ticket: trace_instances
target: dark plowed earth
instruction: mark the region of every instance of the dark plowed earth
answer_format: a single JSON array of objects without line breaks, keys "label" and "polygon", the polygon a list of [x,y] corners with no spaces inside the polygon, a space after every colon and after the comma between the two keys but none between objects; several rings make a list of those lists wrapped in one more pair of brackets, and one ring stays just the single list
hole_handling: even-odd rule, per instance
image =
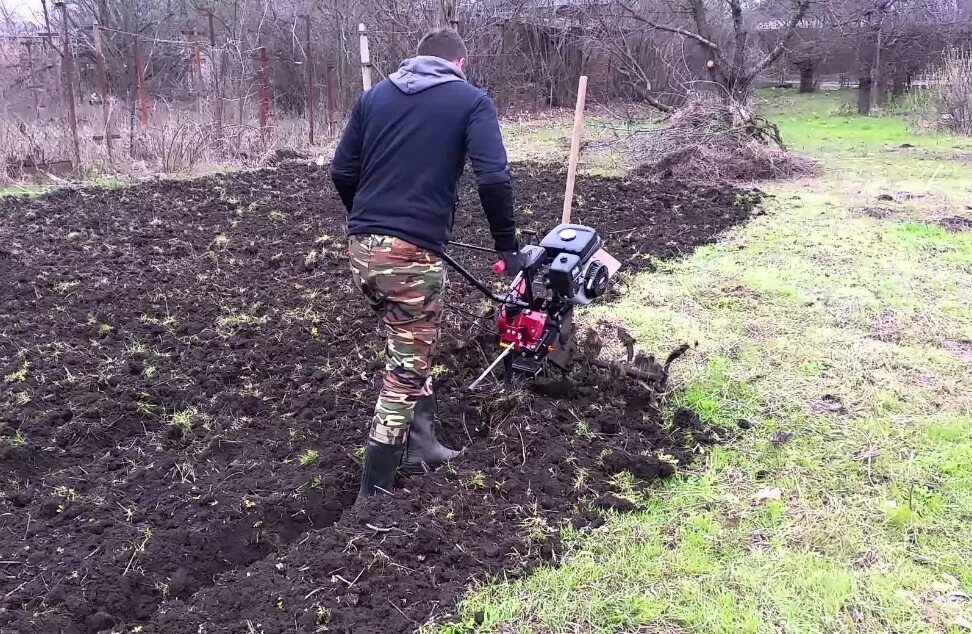
[{"label": "dark plowed earth", "polygon": [[[395,497],[376,498],[360,509],[351,506],[356,494],[359,455],[383,364],[375,320],[350,282],[343,241],[344,213],[323,169],[289,163],[277,169],[182,182],[156,182],[116,191],[64,190],[36,199],[5,200],[0,214],[0,632],[99,632],[124,627],[168,634],[261,631],[404,632],[448,612],[470,580],[501,571],[520,573],[557,554],[556,528],[564,522],[596,526],[603,508],[625,509],[610,480],[625,470],[642,482],[665,476],[713,436],[689,415],[664,424],[638,382],[616,382],[598,370],[578,369],[569,399],[557,400],[523,392],[469,394],[463,391],[493,352],[486,323],[467,316],[482,309],[482,300],[453,276],[436,380],[445,440],[468,449],[454,470],[402,481]],[[629,272],[703,244],[750,216],[759,195],[730,189],[697,189],[624,180],[581,179],[575,219],[597,226]],[[527,165],[516,168],[523,227],[551,229],[560,214],[563,174]],[[488,242],[475,194],[467,181],[457,234],[469,242]],[[489,259],[464,253],[462,258],[485,272]]]}]

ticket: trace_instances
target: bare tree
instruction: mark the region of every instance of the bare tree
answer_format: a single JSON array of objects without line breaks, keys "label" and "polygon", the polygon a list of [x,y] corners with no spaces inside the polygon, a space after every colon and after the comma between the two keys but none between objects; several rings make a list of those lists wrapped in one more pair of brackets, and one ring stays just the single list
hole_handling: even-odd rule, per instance
[{"label": "bare tree", "polygon": [[[676,34],[700,46],[707,56],[706,67],[710,86],[717,90],[724,101],[744,105],[748,104],[757,78],[783,54],[808,10],[813,0],[785,0],[785,17],[778,22],[779,39],[767,50],[763,50],[754,34],[759,16],[757,11],[742,0],[724,0],[715,4],[703,0],[679,0],[660,11],[644,2],[640,5],[624,4],[626,13],[649,29]],[[681,18],[682,24],[671,20]]]}]

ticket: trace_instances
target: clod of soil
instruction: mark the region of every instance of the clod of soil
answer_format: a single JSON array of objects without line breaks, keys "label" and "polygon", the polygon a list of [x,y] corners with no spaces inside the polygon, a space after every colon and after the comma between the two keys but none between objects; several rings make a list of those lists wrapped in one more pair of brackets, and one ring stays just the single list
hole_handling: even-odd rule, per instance
[{"label": "clod of soil", "polygon": [[944,217],[938,220],[937,223],[948,231],[956,233],[972,230],[972,217],[954,216]]},{"label": "clod of soil", "polygon": [[[7,200],[0,209],[0,388],[0,632],[105,632],[122,627],[167,634],[240,632],[257,623],[263,631],[404,632],[449,611],[470,581],[492,573],[520,574],[558,555],[557,526],[600,524],[603,509],[629,509],[610,477],[625,470],[644,481],[667,476],[716,436],[687,411],[665,426],[638,382],[611,382],[599,368],[578,367],[566,390],[547,396],[522,391],[470,394],[464,389],[493,352],[479,297],[454,277],[436,374],[444,441],[467,449],[455,468],[401,481],[394,497],[381,496],[354,508],[361,449],[383,365],[375,320],[350,282],[342,232],[345,213],[322,168],[285,163],[280,168],[183,182],[152,182],[121,190],[61,190],[40,198]],[[760,197],[754,192],[615,179],[580,179],[574,217],[597,227],[630,273],[716,239],[722,231],[747,219]],[[560,215],[563,173],[522,164],[515,167],[522,226],[544,233]],[[465,182],[456,233],[465,241],[488,242],[471,182]],[[460,257],[485,275],[490,259],[466,253]]]}]

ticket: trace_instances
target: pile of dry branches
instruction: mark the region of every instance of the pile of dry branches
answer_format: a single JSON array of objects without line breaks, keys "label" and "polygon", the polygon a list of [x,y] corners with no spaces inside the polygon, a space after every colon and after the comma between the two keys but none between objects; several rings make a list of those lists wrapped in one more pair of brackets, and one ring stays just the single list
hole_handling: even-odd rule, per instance
[{"label": "pile of dry branches", "polygon": [[627,141],[627,149],[635,168],[651,176],[690,181],[747,181],[769,179],[783,179],[813,173],[815,169],[813,162],[786,149],[775,125],[756,115],[747,106],[697,94],[671,116],[663,127],[634,134]]}]

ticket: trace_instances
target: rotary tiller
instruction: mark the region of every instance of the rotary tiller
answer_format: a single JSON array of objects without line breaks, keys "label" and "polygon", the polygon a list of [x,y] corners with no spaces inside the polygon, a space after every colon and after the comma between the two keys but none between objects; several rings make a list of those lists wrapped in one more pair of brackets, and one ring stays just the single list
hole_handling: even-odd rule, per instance
[{"label": "rotary tiller", "polygon": [[[595,229],[577,224],[561,224],[548,233],[537,245],[525,245],[520,251],[525,263],[523,270],[514,277],[505,295],[496,294],[448,255],[444,256],[445,261],[461,275],[490,299],[500,304],[496,324],[501,354],[469,388],[474,389],[500,362],[504,363],[507,381],[530,380],[546,374],[550,364],[565,371],[569,368],[575,349],[573,334],[573,311],[575,306],[589,304],[605,294],[611,279],[620,267],[620,263],[601,248],[603,242]],[[456,246],[484,251],[492,250],[461,243],[452,242]],[[505,268],[502,261],[493,265],[493,273],[502,274]]]}]

